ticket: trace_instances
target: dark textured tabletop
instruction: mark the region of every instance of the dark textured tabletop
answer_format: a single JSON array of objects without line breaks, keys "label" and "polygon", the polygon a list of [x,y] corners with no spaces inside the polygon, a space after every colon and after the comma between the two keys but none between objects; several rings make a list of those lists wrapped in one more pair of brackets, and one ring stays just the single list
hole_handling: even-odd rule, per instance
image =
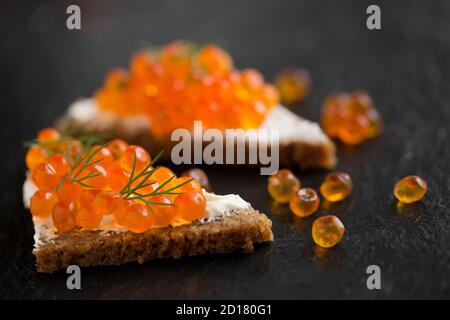
[{"label": "dark textured tabletop", "polygon": [[[0,52],[1,158],[0,175],[0,298],[281,298],[288,299],[321,298],[450,298],[450,126],[450,3],[446,1],[196,1],[161,1],[80,1],[44,3],[40,2],[3,2],[0,6]],[[259,175],[259,171],[224,167],[204,167],[217,193],[238,193],[272,219],[275,242],[257,247],[254,253],[196,257],[114,267],[82,269],[82,290],[69,291],[66,287],[66,273],[38,274],[34,268],[32,220],[21,201],[25,168],[22,141],[32,139],[40,128],[50,125],[75,98],[91,95],[101,84],[105,73],[114,66],[126,66],[132,52],[149,44],[160,44],[180,38],[219,43],[230,51],[238,67],[257,67],[269,80],[285,66],[297,66],[309,70],[313,80],[312,94],[293,110],[308,119],[319,120],[321,103],[331,91],[364,89],[371,95],[384,119],[385,129],[383,135],[356,147],[338,145],[339,162],[336,169],[348,172],[354,180],[354,190],[349,199],[331,206],[322,206],[315,216],[303,220],[292,216],[287,208],[274,208],[266,190],[267,178]],[[327,214],[336,214],[347,227],[341,244],[325,251],[315,246],[311,237],[311,225],[315,217]],[[428,183],[428,194],[419,204],[397,208],[391,189],[399,178],[411,174],[421,175]],[[82,30],[70,31],[65,28],[66,6],[78,2],[82,13]],[[366,28],[366,7],[373,2],[381,7],[382,30],[371,31]],[[327,171],[305,171],[295,170],[304,185],[317,188]],[[377,264],[381,269],[381,290],[368,290],[366,267]]]}]

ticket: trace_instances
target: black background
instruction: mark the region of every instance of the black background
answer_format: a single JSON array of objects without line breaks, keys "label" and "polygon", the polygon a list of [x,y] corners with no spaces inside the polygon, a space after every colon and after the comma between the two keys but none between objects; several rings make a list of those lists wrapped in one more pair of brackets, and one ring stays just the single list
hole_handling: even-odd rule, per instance
[{"label": "black background", "polygon": [[[273,298],[295,299],[302,298],[450,298],[450,151],[449,147],[450,99],[450,2],[443,1],[173,1],[101,1],[37,3],[27,1],[2,3],[0,7],[1,176],[0,245],[0,298]],[[296,112],[312,120],[318,120],[323,99],[334,90],[365,89],[371,94],[386,123],[383,136],[356,147],[339,145],[337,169],[348,172],[353,178],[355,188],[350,198],[332,206],[323,206],[315,216],[303,220],[293,217],[287,208],[274,208],[266,190],[267,177],[259,176],[259,171],[218,167],[205,167],[216,193],[238,193],[271,218],[276,241],[272,244],[258,247],[253,255],[238,254],[198,257],[103,268],[82,269],[82,291],[66,290],[64,272],[49,275],[36,273],[32,254],[33,232],[31,218],[21,203],[21,188],[25,171],[22,141],[32,139],[40,128],[50,125],[75,98],[92,94],[102,83],[104,74],[113,66],[125,66],[134,51],[149,44],[160,44],[180,38],[219,43],[232,53],[237,67],[257,67],[269,80],[282,68],[292,65],[309,69],[313,79],[313,92],[305,102],[295,108]],[[311,224],[316,216],[332,213],[338,216],[346,226],[346,234],[338,247],[322,251],[314,245],[310,234]],[[429,188],[426,198],[418,204],[398,209],[392,194],[393,183],[408,174],[419,174],[427,181]],[[73,3],[80,4],[82,15],[82,31],[70,31],[65,28],[66,6]],[[370,31],[365,27],[366,7],[374,2],[382,9],[382,30]],[[366,267],[373,264],[381,266],[382,289],[370,291],[366,286]],[[304,186],[318,187],[326,172],[321,170],[301,172],[296,170]]]}]

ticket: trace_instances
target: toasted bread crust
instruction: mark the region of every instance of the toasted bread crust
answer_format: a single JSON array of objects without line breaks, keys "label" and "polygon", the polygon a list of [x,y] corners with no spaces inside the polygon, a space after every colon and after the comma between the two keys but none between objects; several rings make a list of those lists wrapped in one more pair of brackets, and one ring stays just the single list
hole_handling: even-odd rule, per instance
[{"label": "toasted bread crust", "polygon": [[44,240],[33,252],[36,258],[37,271],[48,273],[63,269],[70,265],[77,265],[81,267],[96,266],[119,265],[135,261],[139,263],[160,258],[179,258],[183,256],[192,256],[210,253],[227,253],[237,250],[252,252],[256,243],[273,241],[272,222],[264,215],[251,208],[238,211],[225,216],[219,220],[203,223],[197,222],[176,227],[167,227],[151,229],[141,234],[129,232],[112,232],[85,230],[74,231],[60,235],[50,240]]}]

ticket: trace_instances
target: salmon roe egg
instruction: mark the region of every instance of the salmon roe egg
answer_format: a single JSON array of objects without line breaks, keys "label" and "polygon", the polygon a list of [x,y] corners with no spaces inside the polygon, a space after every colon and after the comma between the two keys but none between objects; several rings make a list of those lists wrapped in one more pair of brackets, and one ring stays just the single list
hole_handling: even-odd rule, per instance
[{"label": "salmon roe egg", "polygon": [[64,155],[62,154],[52,154],[48,159],[48,163],[52,165],[58,174],[62,176],[70,170],[70,167]]},{"label": "salmon roe egg", "polygon": [[130,172],[121,167],[119,163],[116,161],[109,166],[108,167],[108,179],[107,184],[112,190],[117,191],[121,191],[125,186],[128,182],[130,178]]},{"label": "salmon roe egg", "polygon": [[347,197],[351,193],[353,186],[351,178],[347,173],[341,172],[335,172],[327,175],[324,180],[320,187],[320,191],[323,197],[327,200],[331,202],[341,201]]},{"label": "salmon roe egg", "polygon": [[177,216],[188,221],[193,221],[201,218],[205,215],[206,205],[206,199],[202,193],[192,191],[188,191],[180,195],[175,198],[174,204],[176,208]]},{"label": "salmon roe egg", "polygon": [[122,195],[116,192],[104,191],[100,191],[97,195],[92,205],[93,209],[97,212],[103,215],[110,214],[113,210],[116,207],[120,205],[122,201]]},{"label": "salmon roe egg", "polygon": [[91,208],[81,207],[76,213],[76,224],[80,227],[88,229],[91,229],[99,227],[103,218],[102,214],[96,211]]},{"label": "salmon roe egg", "polygon": [[275,84],[277,88],[280,95],[281,102],[289,105],[294,104],[304,99],[309,93],[311,89],[311,81],[309,73],[304,70],[291,68],[283,71],[278,74],[275,80]]},{"label": "salmon roe egg", "polygon": [[310,188],[302,188],[296,193],[291,197],[289,204],[291,211],[296,215],[300,217],[306,217],[312,214],[317,211],[318,207],[319,207],[320,201],[319,197],[314,189]]},{"label": "salmon roe egg", "polygon": [[53,207],[58,200],[57,195],[53,192],[47,192],[38,190],[34,194],[30,200],[30,210],[33,216],[42,218],[51,215]]},{"label": "salmon roe egg", "polygon": [[193,178],[189,177],[181,177],[176,179],[175,180],[174,185],[179,187],[173,190],[175,192],[179,192],[181,193],[189,191],[201,192],[202,187],[201,186],[199,182]]},{"label": "salmon roe egg", "polygon": [[209,183],[209,179],[204,171],[198,168],[191,168],[191,169],[184,171],[181,175],[181,177],[189,177],[193,178],[197,181],[199,182],[200,186],[206,190],[206,191],[210,191],[211,187]]},{"label": "salmon roe egg", "polygon": [[84,189],[81,193],[79,203],[80,201],[80,206],[86,208],[91,208],[97,196],[100,192],[100,190],[99,189],[95,189],[87,188],[89,189]]},{"label": "salmon roe egg", "polygon": [[157,205],[153,205],[153,218],[155,226],[165,226],[171,224],[174,220],[176,216],[176,210],[175,206],[171,205],[172,204],[171,200],[167,197],[163,195],[159,195],[151,198],[151,202],[161,203]]},{"label": "salmon roe egg", "polygon": [[408,176],[400,180],[395,184],[394,189],[394,195],[400,202],[405,203],[413,203],[421,200],[425,195],[427,191],[427,185],[425,181],[421,177],[414,175]]},{"label": "salmon roe egg", "polygon": [[59,232],[67,232],[73,230],[76,226],[76,214],[78,209],[76,205],[73,201],[66,200],[59,201],[53,206],[52,215],[53,224]]},{"label": "salmon roe egg", "polygon": [[136,164],[135,171],[139,173],[147,166],[151,163],[151,158],[149,154],[141,147],[133,145],[129,145],[122,154],[120,158],[120,165],[125,169],[129,171],[133,170],[134,159],[136,159]]},{"label": "salmon roe egg", "polygon": [[29,148],[26,155],[26,162],[27,168],[32,171],[35,167],[41,163],[45,162],[47,159],[47,155],[45,151],[41,148],[36,146],[32,146],[34,147]]},{"label": "salmon roe egg", "polygon": [[72,200],[78,202],[80,199],[81,194],[83,190],[83,188],[78,183],[74,182],[70,182],[69,179],[65,179],[63,183],[59,185],[59,187],[57,191],[58,198],[61,200]]},{"label": "salmon roe egg", "polygon": [[337,217],[332,215],[318,217],[314,222],[312,228],[312,236],[315,243],[320,246],[324,248],[329,248],[334,246],[340,241],[344,234],[345,228],[341,221]]},{"label": "salmon roe egg", "polygon": [[107,182],[107,173],[105,169],[102,165],[100,165],[96,164],[87,168],[86,168],[80,173],[79,178],[82,178],[90,176],[92,177],[90,177],[82,180],[83,183],[92,187],[98,188],[102,188],[106,186]]},{"label": "salmon roe egg", "polygon": [[102,164],[101,165],[106,167],[114,161],[114,158],[112,153],[108,147],[104,146],[93,146],[92,149],[91,153],[96,152],[94,156],[92,157],[91,161],[99,161],[98,163]]},{"label": "salmon roe egg", "polygon": [[141,233],[151,228],[153,224],[153,219],[149,208],[145,205],[137,203],[135,203],[129,207],[124,220],[126,227],[131,231],[135,233]]},{"label": "salmon roe egg", "polygon": [[116,223],[121,226],[125,226],[126,224],[126,217],[129,210],[132,205],[133,207],[134,203],[130,200],[122,200],[111,212],[113,216]]},{"label": "salmon roe egg", "polygon": [[268,180],[268,191],[272,198],[276,201],[280,203],[288,203],[293,195],[299,190],[300,186],[300,182],[289,169],[282,169],[270,176]]},{"label": "salmon roe egg", "polygon": [[111,152],[115,160],[119,159],[128,146],[127,142],[121,139],[114,139],[109,143],[108,148]]},{"label": "salmon roe egg", "polygon": [[39,189],[47,191],[50,190],[54,191],[57,187],[61,180],[61,176],[57,174],[55,168],[49,163],[45,162],[40,164],[36,166],[32,172],[32,178],[34,182]]},{"label": "salmon roe egg", "polygon": [[38,134],[38,141],[41,142],[45,142],[54,141],[58,140],[61,137],[59,133],[56,129],[52,128],[45,128],[41,130],[40,130]]}]

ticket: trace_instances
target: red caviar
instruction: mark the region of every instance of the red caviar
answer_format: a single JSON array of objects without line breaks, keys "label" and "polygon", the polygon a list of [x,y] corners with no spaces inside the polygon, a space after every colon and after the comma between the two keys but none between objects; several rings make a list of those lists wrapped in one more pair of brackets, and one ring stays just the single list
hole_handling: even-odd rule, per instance
[{"label": "red caviar", "polygon": [[[124,141],[116,140],[107,145],[87,147],[73,138],[54,135],[55,139],[45,152],[40,147],[41,141],[31,147],[27,155],[27,165],[31,170],[31,178],[38,189],[30,200],[30,210],[33,216],[40,218],[51,216],[54,226],[58,232],[68,232],[76,228],[93,229],[101,227],[104,216],[112,216],[106,220],[138,233],[143,232],[153,227],[162,227],[176,222],[178,217],[188,222],[204,217],[206,209],[206,201],[199,182],[189,177],[177,177],[171,170],[165,167],[150,168],[151,156],[140,146],[128,146]],[[131,170],[136,160],[135,170]],[[69,162],[66,157],[71,157]]]},{"label": "red caviar", "polygon": [[253,69],[240,71],[235,69],[230,55],[216,45],[209,45],[199,48],[188,42],[178,41],[165,46],[158,51],[139,52],[131,58],[129,72],[117,69],[113,70],[106,76],[104,86],[94,95],[101,110],[113,111],[120,116],[128,116],[138,114],[150,118],[152,132],[157,135],[166,135],[176,128],[192,128],[194,120],[202,120],[204,127],[224,129],[229,128],[256,128],[261,124],[270,109],[278,104],[278,93],[273,86],[266,84],[261,74]]}]

